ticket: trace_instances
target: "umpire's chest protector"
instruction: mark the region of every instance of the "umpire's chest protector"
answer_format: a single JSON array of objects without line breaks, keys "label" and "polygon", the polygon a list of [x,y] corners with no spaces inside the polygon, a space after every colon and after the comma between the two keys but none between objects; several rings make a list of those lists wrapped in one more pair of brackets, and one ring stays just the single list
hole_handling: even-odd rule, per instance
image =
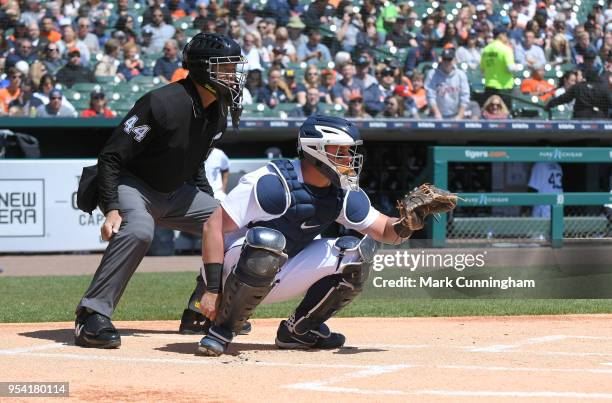
[{"label": "umpire's chest protector", "polygon": [[291,199],[290,205],[283,216],[269,221],[252,223],[252,226],[260,226],[275,229],[283,233],[287,241],[286,251],[289,257],[296,255],[318,235],[337,219],[341,211],[344,197],[343,190],[332,186],[324,188],[318,188],[306,185],[300,182],[294,167],[289,160],[274,160],[272,163],[277,172],[286,181]]}]

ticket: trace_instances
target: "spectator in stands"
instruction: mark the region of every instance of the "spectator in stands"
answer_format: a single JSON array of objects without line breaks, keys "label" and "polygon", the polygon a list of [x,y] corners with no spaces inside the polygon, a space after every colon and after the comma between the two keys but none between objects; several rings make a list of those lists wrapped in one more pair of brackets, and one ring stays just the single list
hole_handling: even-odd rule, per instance
[{"label": "spectator in stands", "polygon": [[507,28],[507,35],[510,42],[513,46],[517,46],[522,40],[524,36],[524,25],[518,25],[518,11],[514,9],[509,11],[508,16],[510,20],[510,24]]},{"label": "spectator in stands", "polygon": [[29,64],[38,59],[37,54],[32,53],[32,44],[30,40],[25,38],[19,40],[16,48],[16,52],[9,55],[6,59],[5,66],[10,67],[15,66],[16,63],[22,60]]},{"label": "spectator in stands", "polygon": [[517,71],[521,68],[515,64],[513,51],[508,40],[506,29],[497,27],[494,32],[494,40],[483,49],[480,67],[483,73],[485,82],[484,98],[487,99],[492,95],[496,94],[501,96],[507,106],[511,109],[512,105],[510,96],[514,85],[513,71]]},{"label": "spectator in stands", "polygon": [[425,82],[425,86],[429,108],[432,116],[437,119],[464,119],[468,107],[470,103],[470,88],[467,76],[464,71],[456,68],[454,63],[455,55],[455,50],[451,48],[442,50],[441,61],[437,68],[429,70]]},{"label": "spectator in stands", "polygon": [[521,93],[536,96],[542,101],[546,101],[553,96],[555,88],[554,85],[549,83],[544,77],[545,71],[543,67],[537,68],[532,68],[530,77],[523,80],[520,87]]},{"label": "spectator in stands", "polygon": [[517,45],[515,49],[515,59],[517,63],[537,68],[542,67],[546,64],[546,57],[541,47],[535,44],[535,33],[531,31],[525,31],[524,35],[524,39],[522,43]]},{"label": "spectator in stands", "polygon": [[320,87],[319,86],[320,93],[324,93],[326,97],[326,101],[325,102],[330,104],[333,103],[332,93],[334,88],[336,84],[336,71],[332,69],[323,69],[321,72],[321,79],[322,83]]},{"label": "spectator in stands", "polygon": [[41,6],[40,1],[36,0],[26,0],[25,3],[25,11],[21,12],[20,20],[26,23],[28,26],[33,23],[38,23],[45,15],[45,10]]},{"label": "spectator in stands", "polygon": [[[419,111],[424,111],[427,107],[427,100],[426,91],[424,85],[425,76],[419,72],[415,72],[412,77],[411,82],[412,87],[411,90],[409,85],[408,87],[409,91],[408,95],[413,99]],[[397,87],[396,92],[397,94]]]},{"label": "spectator in stands", "polygon": [[305,105],[307,101],[307,91],[312,88],[317,89],[317,92],[320,96],[319,102],[331,104],[332,100],[328,90],[322,85],[321,74],[316,66],[312,65],[309,65],[304,73],[303,84],[297,84],[296,93],[296,102],[300,105]]},{"label": "spectator in stands", "polygon": [[128,15],[119,17],[115,25],[115,33],[119,32],[123,32],[126,37],[126,43],[130,42],[136,44],[138,43],[138,35],[135,31],[135,20],[132,16]]},{"label": "spectator in stands", "polygon": [[275,42],[275,36],[274,32],[276,28],[276,20],[270,17],[267,17],[261,20],[260,20],[257,26],[257,29],[261,39],[262,46],[267,47],[272,46]]},{"label": "spectator in stands", "polygon": [[56,43],[49,43],[46,47],[43,57],[40,61],[46,66],[47,72],[55,76],[59,70],[64,64],[64,62],[60,55],[59,48]]},{"label": "spectator in stands", "polygon": [[319,88],[311,87],[306,90],[306,101],[303,105],[299,104],[294,110],[289,113],[289,116],[294,117],[308,117],[312,115],[319,114],[323,114],[324,112],[321,107],[321,103],[320,100],[321,96],[318,89]]},{"label": "spectator in stands", "polygon": [[355,95],[362,97],[365,89],[362,81],[355,78],[355,66],[349,62],[342,67],[342,78],[335,86],[332,91],[331,96],[335,104],[336,103],[342,105],[343,108],[347,109],[349,101]]},{"label": "spectator in stands", "polygon": [[406,58],[404,65],[404,74],[409,77],[411,77],[416,68],[422,63],[427,62],[436,62],[436,55],[433,49],[431,39],[423,38],[420,43],[418,47],[409,49]]},{"label": "spectator in stands", "polygon": [[129,81],[134,77],[138,75],[151,75],[150,69],[145,64],[143,60],[138,55],[138,48],[136,45],[128,43],[123,47],[124,59],[117,69],[117,73],[120,78]]},{"label": "spectator in stands", "polygon": [[103,47],[107,40],[111,39],[110,35],[107,33],[106,29],[108,25],[106,20],[96,20],[94,23],[94,28],[93,33],[97,36],[98,40],[99,48],[103,48]]},{"label": "spectator in stands", "polygon": [[396,19],[392,29],[389,33],[386,34],[385,41],[386,43],[390,43],[398,48],[403,48],[416,47],[417,43],[415,37],[411,32],[406,29],[406,18],[400,14]]},{"label": "spectator in stands", "polygon": [[156,61],[153,71],[153,75],[159,78],[163,83],[169,83],[175,70],[181,67],[181,61],[178,55],[178,46],[176,40],[172,39],[168,39],[163,48],[164,55]]},{"label": "spectator in stands", "polygon": [[[45,105],[49,103],[49,95],[52,90],[55,89],[56,82],[54,78],[49,74],[44,74],[41,79],[38,87],[38,91],[33,94],[33,96],[41,100],[41,102]],[[62,101],[62,105],[68,108],[76,114],[76,110],[74,107],[64,95]]]},{"label": "spectator in stands", "polygon": [[119,63],[120,64],[118,59],[120,50],[120,45],[118,41],[114,39],[109,39],[104,46],[104,54],[102,58],[96,65],[94,72],[95,77],[102,76],[107,77],[111,76],[115,76],[117,73]]},{"label": "spectator in stands", "polygon": [[594,76],[598,76],[602,74],[603,70],[601,62],[595,50],[593,49],[589,49],[584,53],[583,63],[578,64],[578,68],[582,71],[585,77],[592,75]]},{"label": "spectator in stands", "polygon": [[[577,75],[578,72],[574,70],[569,70],[571,71],[566,71],[563,75],[559,80],[559,86],[555,91],[553,96],[558,97],[564,94],[572,87],[577,83]],[[575,101],[573,100],[568,103],[564,105],[569,111],[573,111],[573,108]]]},{"label": "spectator in stands", "polygon": [[457,48],[459,44],[459,39],[457,30],[454,24],[450,23],[446,24],[444,34],[438,42],[438,47],[452,47]]},{"label": "spectator in stands", "polygon": [[76,113],[66,106],[62,105],[62,101],[63,95],[59,89],[52,89],[49,95],[49,103],[45,105],[40,105],[36,110],[36,117],[75,117]]},{"label": "spectator in stands", "polygon": [[313,29],[318,31],[318,29],[321,25],[326,26],[330,26],[333,22],[333,15],[334,11],[332,7],[328,7],[328,0],[314,0],[308,7],[308,8],[301,16],[301,17],[305,24],[309,29]]},{"label": "spectator in stands", "polygon": [[286,26],[292,14],[291,7],[288,0],[268,0],[265,5],[264,10],[265,15],[270,16],[275,19],[275,23],[279,26]]},{"label": "spectator in stands", "polygon": [[344,116],[348,117],[368,119],[372,117],[365,111],[362,94],[355,93],[350,96],[348,103],[348,109]]},{"label": "spectator in stands", "polygon": [[301,20],[299,16],[291,16],[287,25],[289,39],[296,49],[301,45],[307,43],[308,39],[306,35],[304,35],[303,31],[305,28],[305,24]]},{"label": "spectator in stands", "polygon": [[555,34],[547,45],[545,49],[545,54],[548,61],[552,66],[564,64],[572,63],[572,59],[571,50],[568,41],[564,34]]},{"label": "spectator in stands", "polygon": [[144,25],[152,30],[152,38],[151,47],[157,52],[161,51],[164,47],[166,42],[174,36],[175,32],[175,28],[171,25],[167,24],[164,20],[163,12],[160,7],[151,7],[151,13],[152,19],[150,24]]},{"label": "spectator in stands", "polygon": [[20,96],[21,92],[21,86],[24,76],[17,68],[13,67],[9,67],[7,71],[7,76],[9,80],[9,85],[5,88],[0,89],[0,105],[1,109],[4,114],[8,113],[8,108],[9,104]]},{"label": "spectator in stands", "polygon": [[81,56],[80,61],[83,66],[88,66],[90,58],[90,53],[88,48],[86,44],[78,39],[75,33],[73,28],[69,25],[62,26],[62,39],[56,43],[59,49],[62,56],[67,59],[67,54],[70,49],[78,49]]},{"label": "spectator in stands", "polygon": [[[123,30],[123,27],[118,25],[119,20],[122,19],[126,21],[128,17],[131,18],[131,23],[135,24],[134,19],[135,16],[129,12],[129,0],[118,0],[117,3],[116,9],[113,14],[109,18],[109,26],[113,26],[116,29]],[[132,30],[136,27],[133,25],[130,27]]]},{"label": "spectator in stands", "polygon": [[255,38],[254,34],[250,33],[246,33],[243,38],[242,50],[242,54],[247,60],[247,64],[246,69],[250,71],[251,70],[263,70],[262,62],[261,57],[255,45]]},{"label": "spectator in stands", "polygon": [[372,115],[378,115],[384,108],[384,100],[393,95],[396,87],[395,74],[394,69],[385,65],[384,65],[377,75],[379,76],[378,85],[369,87],[363,91],[364,105],[367,112]]},{"label": "spectator in stands", "polygon": [[354,12],[353,6],[352,4],[348,4],[343,7],[340,14],[334,19],[334,23],[337,28],[336,35],[337,40],[340,42],[342,51],[352,52],[355,50],[357,43],[357,37],[359,33],[363,28],[363,23],[361,20],[361,15]]},{"label": "spectator in stands", "polygon": [[511,118],[510,112],[500,96],[498,95],[493,95],[485,101],[482,110],[482,119],[497,119],[502,120]]},{"label": "spectator in stands", "polygon": [[475,70],[479,68],[481,59],[481,51],[483,50],[477,47],[477,38],[475,32],[468,34],[466,39],[462,41],[462,45],[458,48],[456,53],[457,63],[461,65],[461,64],[466,63],[469,69]]},{"label": "spectator in stands", "polygon": [[355,63],[356,69],[356,73],[355,78],[361,80],[363,84],[364,89],[366,89],[373,85],[378,85],[378,80],[374,76],[370,74],[370,70],[372,61],[370,55],[366,53],[362,53],[362,55],[358,57]]},{"label": "spectator in stands", "polygon": [[56,77],[58,82],[69,88],[76,83],[83,82],[95,82],[95,78],[91,70],[83,66],[80,59],[80,50],[76,48],[68,50],[67,55],[69,60],[67,64],[59,70]]},{"label": "spectator in stands", "polygon": [[381,113],[376,117],[389,118],[400,118],[404,117],[405,110],[404,107],[404,100],[400,97],[395,95],[386,98],[384,102],[385,107]]},{"label": "spectator in stands", "polygon": [[30,39],[32,47],[32,51],[36,54],[41,54],[49,42],[46,38],[40,38],[40,29],[37,22],[28,24],[28,38]]},{"label": "spectator in stands", "polygon": [[88,18],[81,17],[77,21],[78,26],[77,33],[78,40],[82,41],[86,45],[88,49],[91,54],[95,54],[100,52],[100,48],[98,38],[92,33],[90,31],[91,24]]},{"label": "spectator in stands", "polygon": [[157,54],[156,50],[152,46],[152,39],[153,31],[148,27],[144,27],[141,32],[140,53],[143,56],[148,57]]},{"label": "spectator in stands", "polygon": [[279,27],[276,29],[275,42],[268,46],[268,51],[271,56],[272,64],[283,67],[287,67],[291,63],[295,63],[297,60],[297,51],[289,39],[287,28],[283,27]]},{"label": "spectator in stands", "polygon": [[365,26],[363,30],[358,33],[357,40],[357,47],[360,49],[374,48],[381,43],[378,32],[376,29],[376,16],[368,16],[365,21]]},{"label": "spectator in stands", "polygon": [[249,33],[253,34],[257,33],[257,27],[261,18],[257,16],[253,5],[249,4],[244,4],[242,8],[242,16],[238,20],[240,24],[241,29],[244,34]]},{"label": "spectator in stands", "polygon": [[325,45],[321,43],[321,34],[318,29],[310,29],[308,42],[299,46],[297,49],[297,58],[299,62],[313,63],[328,62],[332,60],[329,49]]},{"label": "spectator in stands", "polygon": [[81,117],[88,118],[93,117],[97,117],[112,118],[117,117],[115,113],[107,107],[107,103],[104,92],[93,90],[90,95],[90,104],[89,108],[85,110],[81,113]]},{"label": "spectator in stands", "polygon": [[587,82],[579,82],[575,85],[571,87],[563,94],[550,100],[546,105],[546,110],[549,110],[558,105],[565,104],[575,100],[572,119],[608,119],[610,111],[612,111],[612,74],[607,74],[604,81],[599,81],[599,77],[595,76],[587,76]]},{"label": "spectator in stands", "polygon": [[259,69],[253,69],[248,72],[245,86],[249,91],[253,99],[257,100],[262,92],[264,87],[264,84],[262,75],[262,71]]},{"label": "spectator in stands", "polygon": [[14,116],[11,113],[11,107],[17,107],[21,108],[22,116],[36,117],[36,108],[44,103],[38,98],[34,96],[34,89],[36,88],[33,81],[29,79],[24,79],[26,80],[22,80],[21,86],[21,90],[19,96],[8,104],[9,116]]},{"label": "spectator in stands", "polygon": [[268,72],[268,82],[259,93],[257,98],[257,102],[265,103],[268,107],[272,108],[276,107],[280,103],[293,102],[293,96],[286,83],[282,80],[280,68],[272,67]]},{"label": "spectator in stands", "polygon": [[429,42],[430,46],[432,46],[441,38],[437,34],[435,27],[435,22],[432,16],[427,16],[422,19],[421,23],[422,23],[420,32],[416,36],[417,43],[423,47],[425,41]]},{"label": "spectator in stands", "polygon": [[45,17],[41,19],[40,30],[40,34],[41,38],[45,38],[50,42],[55,43],[61,39],[61,34],[55,30],[54,20],[50,17]]},{"label": "spectator in stands", "polygon": [[581,32],[575,36],[577,37],[576,43],[572,49],[573,58],[575,63],[578,64],[584,63],[584,58],[588,50],[593,50],[595,49],[591,46],[589,33],[585,32]]}]

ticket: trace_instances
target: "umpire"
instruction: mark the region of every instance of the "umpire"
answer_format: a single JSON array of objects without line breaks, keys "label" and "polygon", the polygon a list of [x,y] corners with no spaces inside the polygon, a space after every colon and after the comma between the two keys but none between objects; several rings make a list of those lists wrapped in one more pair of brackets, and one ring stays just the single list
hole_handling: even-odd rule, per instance
[{"label": "umpire", "polygon": [[108,140],[98,157],[98,176],[99,206],[107,217],[101,229],[102,238],[110,241],[91,283],[77,307],[75,325],[75,344],[83,347],[115,348],[121,345],[120,336],[110,319],[132,275],[140,263],[151,242],[156,224],[194,234],[201,234],[203,224],[218,205],[204,172],[204,161],[227,127],[228,109],[235,129],[238,125],[241,112],[242,92],[245,79],[242,69],[246,62],[237,43],[228,37],[213,33],[199,33],[183,49],[183,67],[190,71],[187,78],[152,91],[140,98]]}]

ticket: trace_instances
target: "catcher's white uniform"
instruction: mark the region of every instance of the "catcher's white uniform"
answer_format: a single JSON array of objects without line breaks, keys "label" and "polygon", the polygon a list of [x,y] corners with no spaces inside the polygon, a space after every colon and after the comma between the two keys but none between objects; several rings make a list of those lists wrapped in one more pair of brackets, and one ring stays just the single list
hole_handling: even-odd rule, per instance
[{"label": "catcher's white uniform", "polygon": [[[267,175],[279,175],[272,165],[268,165],[245,175],[240,179],[239,183],[220,204],[240,229],[225,236],[225,254],[223,274],[224,282],[232,269],[238,261],[248,224],[276,219],[285,214],[269,214],[261,204],[261,195],[257,191],[262,192],[262,188],[256,185],[260,179]],[[267,303],[276,302],[292,299],[306,292],[311,285],[323,277],[336,273],[338,260],[337,251],[334,246],[335,239],[315,239],[294,256],[289,258],[276,277],[276,285],[263,301]],[[363,231],[374,223],[380,214],[370,203],[364,192],[363,197],[349,197],[349,191],[345,195],[343,206],[336,221],[347,228],[359,231]],[[292,229],[297,231],[311,229],[308,222],[295,222]],[[352,221],[352,212],[357,210],[364,211],[365,217],[358,222]],[[343,258],[343,262],[354,261],[359,258],[358,252],[350,252]],[[292,162],[299,180],[303,184],[299,159]],[[276,194],[281,197],[291,199],[291,192],[287,189]],[[274,191],[269,188],[268,195]]]}]

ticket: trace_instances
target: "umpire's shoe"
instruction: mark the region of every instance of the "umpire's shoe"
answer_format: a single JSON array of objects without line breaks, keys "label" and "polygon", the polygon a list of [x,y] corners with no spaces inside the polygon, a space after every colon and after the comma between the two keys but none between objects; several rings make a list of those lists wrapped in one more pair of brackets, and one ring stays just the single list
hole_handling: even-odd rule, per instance
[{"label": "umpire's shoe", "polygon": [[[210,327],[211,323],[205,316],[190,309],[185,309],[181,318],[181,323],[179,327],[179,334],[199,334],[206,335]],[[250,322],[246,321],[243,327],[239,334],[242,335],[246,335],[250,333],[252,329]]]},{"label": "umpire's shoe", "polygon": [[75,321],[75,344],[79,346],[85,347],[102,348],[106,349],[111,348],[118,348],[121,344],[121,340],[120,335],[108,317],[88,309],[80,309]]},{"label": "umpire's shoe", "polygon": [[323,323],[315,330],[311,330],[303,334],[298,334],[290,331],[285,320],[280,323],[275,341],[276,346],[281,349],[333,349],[342,347],[345,342],[345,336],[339,333],[335,333],[331,332],[328,326]]}]

